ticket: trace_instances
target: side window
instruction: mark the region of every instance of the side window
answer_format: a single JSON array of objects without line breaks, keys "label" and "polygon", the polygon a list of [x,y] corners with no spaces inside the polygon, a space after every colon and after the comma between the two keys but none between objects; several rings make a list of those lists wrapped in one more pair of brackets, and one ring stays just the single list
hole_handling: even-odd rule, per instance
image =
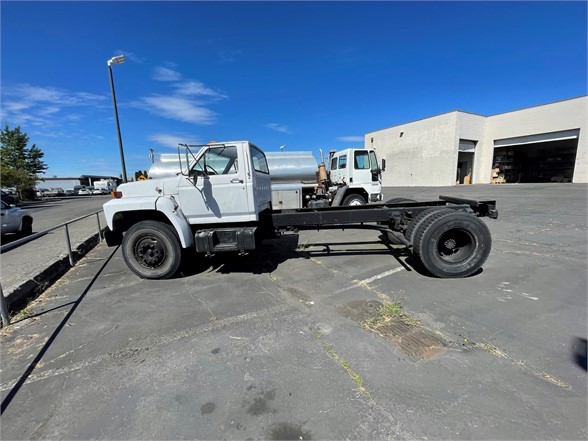
[{"label": "side window", "polygon": [[237,150],[236,146],[231,146],[227,147],[223,146],[221,147],[215,147],[207,150],[194,166],[194,170],[198,174],[219,175],[234,174],[238,172]]},{"label": "side window", "polygon": [[330,170],[336,170],[337,168],[337,157],[333,157],[331,160]]},{"label": "side window", "polygon": [[266,158],[264,154],[260,150],[255,147],[251,146],[251,156],[253,163],[253,168],[257,171],[263,173],[269,174],[269,170]]},{"label": "side window", "polygon": [[347,155],[343,155],[339,157],[339,168],[341,169],[346,168],[347,160]]},{"label": "side window", "polygon": [[368,151],[355,151],[354,154],[354,168],[357,169],[369,169],[370,167],[369,155]]},{"label": "side window", "polygon": [[376,156],[374,151],[370,151],[369,154],[370,156],[371,170],[376,173],[379,167],[378,165]]}]

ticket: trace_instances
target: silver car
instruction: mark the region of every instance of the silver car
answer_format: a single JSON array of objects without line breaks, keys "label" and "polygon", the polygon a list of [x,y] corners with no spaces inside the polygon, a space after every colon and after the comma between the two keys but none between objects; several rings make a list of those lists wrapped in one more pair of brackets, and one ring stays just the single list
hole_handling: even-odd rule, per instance
[{"label": "silver car", "polygon": [[0,232],[2,236],[9,233],[16,233],[25,236],[32,233],[32,227],[33,219],[31,215],[29,215],[27,211],[1,201],[1,223]]}]

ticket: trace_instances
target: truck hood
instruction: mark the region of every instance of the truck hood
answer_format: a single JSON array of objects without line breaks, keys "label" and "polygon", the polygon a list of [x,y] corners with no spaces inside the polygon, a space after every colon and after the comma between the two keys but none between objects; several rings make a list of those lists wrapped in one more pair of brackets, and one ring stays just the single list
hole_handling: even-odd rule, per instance
[{"label": "truck hood", "polygon": [[182,177],[180,176],[168,177],[170,178],[152,179],[122,184],[118,186],[117,191],[122,192],[124,198],[129,197],[162,196],[165,194],[178,194],[178,184]]}]

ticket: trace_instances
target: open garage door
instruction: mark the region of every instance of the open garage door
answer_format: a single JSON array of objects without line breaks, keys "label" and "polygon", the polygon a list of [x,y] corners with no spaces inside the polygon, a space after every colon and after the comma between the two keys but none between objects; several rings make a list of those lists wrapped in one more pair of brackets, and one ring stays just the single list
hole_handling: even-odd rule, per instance
[{"label": "open garage door", "polygon": [[493,182],[518,183],[572,182],[578,144],[579,129],[498,140],[494,141]]}]

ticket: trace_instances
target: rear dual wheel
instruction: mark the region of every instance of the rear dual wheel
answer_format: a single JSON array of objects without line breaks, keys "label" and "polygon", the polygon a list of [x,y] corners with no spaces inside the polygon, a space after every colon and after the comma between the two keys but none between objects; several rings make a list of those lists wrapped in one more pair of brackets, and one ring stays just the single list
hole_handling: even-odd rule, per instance
[{"label": "rear dual wheel", "polygon": [[485,223],[475,216],[468,213],[445,209],[429,215],[419,224],[414,233],[413,244],[413,252],[431,274],[441,278],[455,278],[466,277],[473,274],[479,270],[487,259],[491,249],[491,235]]}]

